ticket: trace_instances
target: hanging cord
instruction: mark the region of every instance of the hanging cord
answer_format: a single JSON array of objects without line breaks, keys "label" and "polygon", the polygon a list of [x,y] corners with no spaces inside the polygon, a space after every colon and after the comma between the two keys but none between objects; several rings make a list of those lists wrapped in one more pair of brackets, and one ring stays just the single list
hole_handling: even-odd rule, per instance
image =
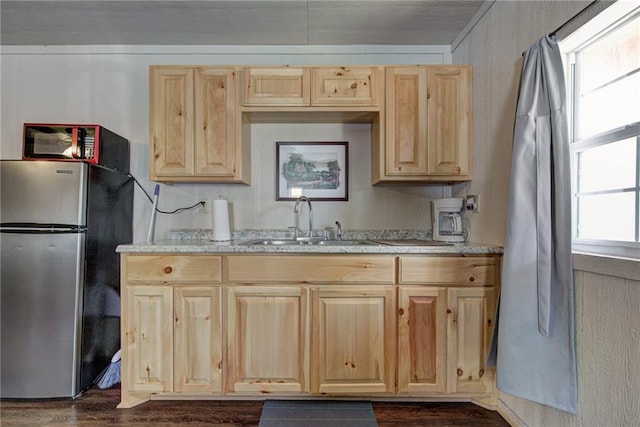
[{"label": "hanging cord", "polygon": [[[129,180],[133,180],[136,185],[141,189],[149,201],[153,204],[153,200],[149,193],[145,189],[135,177],[129,172],[125,172],[102,165],[83,162],[89,165],[90,167],[107,170],[112,172],[116,172],[127,176]],[[176,214],[183,211],[194,209],[200,206],[205,206],[205,201],[200,201],[195,204],[191,206],[178,208],[172,211],[165,211],[155,208],[156,212],[163,214]]]},{"label": "hanging cord", "polygon": [[[165,211],[155,208],[156,212],[163,214],[176,214],[183,211],[194,209],[200,206],[204,206],[205,202],[204,201],[200,201],[195,204],[191,206],[178,208],[172,211]],[[126,175],[132,179],[137,186],[141,189],[149,201],[153,204],[153,200],[150,194],[146,190],[132,174],[128,173]]]}]

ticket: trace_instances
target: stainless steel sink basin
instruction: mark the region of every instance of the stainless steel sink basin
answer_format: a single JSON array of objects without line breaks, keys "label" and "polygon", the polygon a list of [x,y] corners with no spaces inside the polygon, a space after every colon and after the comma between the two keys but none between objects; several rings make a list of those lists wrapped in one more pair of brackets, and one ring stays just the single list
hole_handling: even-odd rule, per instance
[{"label": "stainless steel sink basin", "polygon": [[320,240],[322,241],[317,241],[312,244],[319,246],[358,246],[377,245],[381,245],[373,241],[367,240]]},{"label": "stainless steel sink basin", "polygon": [[257,239],[241,243],[244,245],[258,245],[262,246],[266,245],[283,246],[293,245],[294,246],[314,245],[321,246],[350,246],[373,245],[381,245],[373,241],[367,240],[308,240],[280,239]]},{"label": "stainless steel sink basin", "polygon": [[272,245],[276,246],[295,245],[309,245],[309,241],[302,240],[286,239],[259,239],[257,240],[253,240],[241,243],[243,245]]}]

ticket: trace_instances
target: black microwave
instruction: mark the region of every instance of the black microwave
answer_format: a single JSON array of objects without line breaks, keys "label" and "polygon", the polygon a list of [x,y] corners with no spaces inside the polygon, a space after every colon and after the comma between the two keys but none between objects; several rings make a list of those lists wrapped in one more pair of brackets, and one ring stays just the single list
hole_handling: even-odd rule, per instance
[{"label": "black microwave", "polygon": [[23,130],[23,160],[45,160],[80,161],[103,166],[126,173],[129,173],[129,140],[99,125],[73,124],[47,124],[25,123]]}]

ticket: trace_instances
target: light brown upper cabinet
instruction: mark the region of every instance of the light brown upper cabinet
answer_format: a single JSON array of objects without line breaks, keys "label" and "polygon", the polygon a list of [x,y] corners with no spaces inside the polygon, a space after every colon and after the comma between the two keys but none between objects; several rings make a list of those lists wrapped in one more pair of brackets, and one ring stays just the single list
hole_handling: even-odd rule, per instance
[{"label": "light brown upper cabinet", "polygon": [[470,180],[472,171],[471,149],[472,115],[472,71],[469,65],[431,65],[419,66],[387,67],[386,72],[386,128],[385,137],[373,142],[372,180],[374,184],[386,182],[450,182]]},{"label": "light brown upper cabinet", "polygon": [[228,67],[150,66],[150,178],[155,181],[232,182],[250,183],[250,166],[249,139],[243,140],[240,130],[241,125],[238,111],[236,68]]},{"label": "light brown upper cabinet", "polygon": [[274,68],[254,67],[254,68],[244,68],[244,92],[243,105],[248,106],[308,106],[310,103],[310,93],[309,89],[310,81],[310,74],[308,68],[273,67]]},{"label": "light brown upper cabinet", "polygon": [[472,73],[470,65],[417,65],[413,66],[256,66],[150,66],[150,178],[155,181],[184,182],[250,183],[251,155],[251,123],[371,123],[372,183],[449,183],[472,180],[472,118],[471,107]]},{"label": "light brown upper cabinet", "polygon": [[244,92],[243,105],[251,107],[359,107],[374,107],[379,106],[382,95],[381,83],[382,67],[253,67],[244,69]]},{"label": "light brown upper cabinet", "polygon": [[379,74],[383,74],[375,67],[339,67],[335,68],[312,68],[311,104],[315,106],[321,106],[348,105],[375,106],[379,105]]}]

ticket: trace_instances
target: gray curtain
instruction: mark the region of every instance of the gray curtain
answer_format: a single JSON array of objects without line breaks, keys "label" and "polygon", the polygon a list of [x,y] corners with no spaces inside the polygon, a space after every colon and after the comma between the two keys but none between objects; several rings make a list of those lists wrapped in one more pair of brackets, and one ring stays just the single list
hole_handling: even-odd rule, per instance
[{"label": "gray curtain", "polygon": [[571,217],[570,160],[564,76],[561,56],[554,36],[544,36],[525,52],[515,122],[506,236],[505,241],[497,339],[497,386],[500,391],[553,407],[573,414],[577,413],[577,382],[576,373],[574,288],[571,246]]}]

